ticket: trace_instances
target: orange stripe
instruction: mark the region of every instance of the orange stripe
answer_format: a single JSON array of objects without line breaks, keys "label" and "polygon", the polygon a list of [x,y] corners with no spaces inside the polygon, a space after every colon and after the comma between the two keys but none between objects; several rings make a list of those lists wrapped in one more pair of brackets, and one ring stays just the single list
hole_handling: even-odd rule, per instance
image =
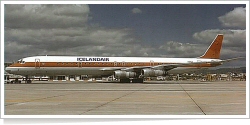
[{"label": "orange stripe", "polygon": [[[32,62],[27,62],[24,64],[16,63],[9,66],[10,67],[126,67],[143,66],[148,66],[153,65],[155,66],[165,64],[178,64],[176,63],[168,63],[154,62],[154,64],[147,62],[142,63],[122,62],[117,62],[115,66],[114,62],[42,62],[38,63]],[[180,66],[183,67],[212,67],[220,65],[219,63],[218,65],[203,63],[205,64],[195,64],[187,66]]]},{"label": "orange stripe", "polygon": [[[141,66],[148,66],[151,64],[149,63],[132,63],[128,62],[124,63],[122,62],[117,62],[115,65],[114,62],[85,62],[87,63],[83,62],[42,62],[38,63],[32,62],[27,62],[24,64],[16,63],[9,66],[12,67],[124,67],[122,66],[126,67]],[[157,64],[156,62],[155,65]],[[161,62],[160,64],[162,64]]]}]

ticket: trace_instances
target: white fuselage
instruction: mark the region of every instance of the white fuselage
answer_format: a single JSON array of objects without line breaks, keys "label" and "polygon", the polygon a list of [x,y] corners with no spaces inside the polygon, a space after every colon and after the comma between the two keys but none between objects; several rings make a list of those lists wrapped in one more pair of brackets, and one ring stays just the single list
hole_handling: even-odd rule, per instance
[{"label": "white fuselage", "polygon": [[[98,57],[76,56],[35,56],[33,57],[29,57],[21,59],[17,62],[6,68],[6,71],[13,74],[28,75],[83,75],[104,76],[108,76],[113,74],[117,70],[121,70],[131,68],[139,68],[143,69],[143,67],[147,68],[161,65],[182,64],[186,64],[195,63],[191,66],[186,66],[178,67],[168,71],[170,73],[181,73],[188,72],[196,70],[203,68],[207,68],[216,66],[218,65],[210,65],[209,62],[218,62],[222,60],[218,59],[214,59],[194,58],[165,58],[143,57]],[[205,64],[201,64],[202,61]],[[198,62],[200,64],[194,64]]]}]

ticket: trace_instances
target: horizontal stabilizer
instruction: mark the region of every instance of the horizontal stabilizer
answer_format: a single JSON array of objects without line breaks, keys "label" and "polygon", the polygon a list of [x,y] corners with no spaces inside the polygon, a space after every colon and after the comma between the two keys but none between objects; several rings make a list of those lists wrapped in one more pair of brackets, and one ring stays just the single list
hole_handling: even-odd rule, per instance
[{"label": "horizontal stabilizer", "polygon": [[227,62],[235,60],[242,59],[246,57],[235,57],[237,58],[225,59],[227,60],[222,60],[222,62]]}]

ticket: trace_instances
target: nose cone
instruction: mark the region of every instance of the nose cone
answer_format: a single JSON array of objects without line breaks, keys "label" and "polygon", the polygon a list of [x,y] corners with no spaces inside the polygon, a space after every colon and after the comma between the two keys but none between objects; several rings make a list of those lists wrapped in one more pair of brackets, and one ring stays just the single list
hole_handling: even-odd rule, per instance
[{"label": "nose cone", "polygon": [[6,72],[11,74],[12,72],[12,68],[10,67],[6,67],[5,70]]},{"label": "nose cone", "polygon": [[10,74],[20,74],[19,68],[15,67],[6,67],[5,70],[7,72]]}]

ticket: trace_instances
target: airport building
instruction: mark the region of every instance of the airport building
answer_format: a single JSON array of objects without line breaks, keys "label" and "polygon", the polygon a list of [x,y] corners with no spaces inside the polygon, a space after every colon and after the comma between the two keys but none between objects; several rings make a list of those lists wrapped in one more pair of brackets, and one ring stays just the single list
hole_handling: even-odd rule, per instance
[{"label": "airport building", "polygon": [[55,76],[49,76],[48,80],[53,81],[83,81],[88,79],[88,76],[86,75],[59,75]]},{"label": "airport building", "polygon": [[[196,74],[176,74],[178,75],[171,74],[168,76],[149,77],[145,78],[146,81],[153,81],[151,80],[160,81],[246,81],[246,74],[244,73],[234,74],[236,73],[229,73],[227,74],[208,74],[204,75]],[[76,81],[97,81],[95,80],[104,81],[111,81],[115,80],[113,76],[108,77],[96,78],[92,78],[91,76],[81,75],[82,76],[76,75],[60,75],[56,76],[32,76],[29,78],[33,81]],[[25,80],[26,78],[23,76],[10,74],[6,73],[5,76],[5,83],[13,83],[13,81],[18,80],[20,81],[18,83]]]}]

